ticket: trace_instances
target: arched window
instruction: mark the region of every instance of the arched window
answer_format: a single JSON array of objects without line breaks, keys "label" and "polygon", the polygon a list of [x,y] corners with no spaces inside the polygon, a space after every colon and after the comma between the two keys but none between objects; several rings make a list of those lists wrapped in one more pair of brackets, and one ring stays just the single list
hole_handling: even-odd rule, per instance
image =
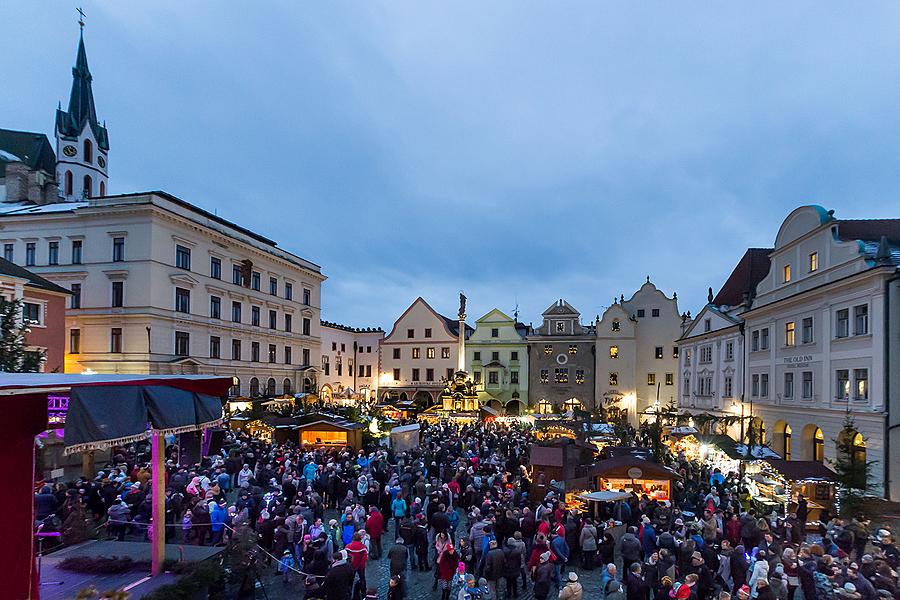
[{"label": "arched window", "polygon": [[90,198],[92,195],[92,179],[89,175],[85,175],[83,182],[83,196],[86,198]]},{"label": "arched window", "polygon": [[99,184],[99,195],[102,197],[106,195],[106,188],[105,183],[106,182],[102,181]]},{"label": "arched window", "polygon": [[303,381],[303,392],[304,392],[308,393],[312,391],[312,380],[309,378],[304,378]]},{"label": "arched window", "polygon": [[92,143],[89,139],[85,139],[83,145],[83,151],[84,161],[88,163],[93,163],[93,150]]},{"label": "arched window", "polygon": [[288,378],[283,379],[283,395],[292,395],[293,391],[292,384],[291,380]]},{"label": "arched window", "polygon": [[567,400],[564,404],[564,412],[582,410],[583,406],[582,402],[578,399],[573,397]]},{"label": "arched window", "polygon": [[791,440],[792,430],[790,425],[785,425],[783,433],[783,456],[784,460],[791,460]]},{"label": "arched window", "polygon": [[274,378],[268,378],[266,386],[266,396],[270,397],[274,397],[276,394],[276,382]]},{"label": "arched window", "polygon": [[234,376],[233,380],[233,384],[229,390],[229,396],[236,397],[240,396],[240,379]]},{"label": "arched window", "polygon": [[812,455],[814,460],[821,463],[824,461],[824,435],[821,429],[817,428],[815,431],[813,438],[813,451]]},{"label": "arched window", "polygon": [[249,388],[249,393],[250,397],[258,397],[260,389],[259,388],[259,382],[258,378],[254,377],[250,379]]},{"label": "arched window", "polygon": [[551,402],[545,399],[542,399],[538,402],[537,409],[538,414],[552,414],[554,410]]},{"label": "arched window", "polygon": [[65,185],[65,195],[69,196],[73,195],[73,177],[72,172],[67,170],[65,174],[64,187]]}]

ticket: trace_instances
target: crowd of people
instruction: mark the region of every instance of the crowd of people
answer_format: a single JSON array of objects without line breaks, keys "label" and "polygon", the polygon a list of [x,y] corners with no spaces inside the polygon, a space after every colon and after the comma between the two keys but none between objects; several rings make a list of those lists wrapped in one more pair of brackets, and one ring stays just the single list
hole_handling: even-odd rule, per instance
[{"label": "crowd of people", "polygon": [[[423,571],[434,595],[442,600],[516,600],[529,589],[536,599],[582,600],[585,585],[596,586],[604,600],[872,600],[900,596],[897,574],[900,556],[889,531],[871,531],[864,517],[830,519],[815,529],[807,520],[807,502],[799,496],[784,515],[757,515],[739,485],[737,473],[723,473],[676,455],[671,465],[682,477],[674,485],[671,501],[660,502],[638,492],[625,501],[594,505],[589,515],[567,507],[560,493],[552,490],[535,498],[527,464],[533,432],[523,426],[422,424],[420,445],[402,453],[377,444],[355,452],[348,448],[306,448],[291,444],[266,443],[235,432],[222,453],[190,466],[179,465],[174,457],[167,462],[166,509],[167,538],[184,543],[226,545],[241,535],[253,536],[263,568],[277,570],[284,584],[311,599],[356,600],[378,598],[378,581],[367,581],[366,564],[385,561],[390,578],[386,593],[388,600],[401,600],[408,594],[411,571]],[[44,486],[35,497],[38,523],[57,517],[64,536],[91,535],[84,523],[96,523],[107,537],[152,536],[149,486],[150,470],[135,446],[113,449],[111,464],[95,476],[65,485]]]}]

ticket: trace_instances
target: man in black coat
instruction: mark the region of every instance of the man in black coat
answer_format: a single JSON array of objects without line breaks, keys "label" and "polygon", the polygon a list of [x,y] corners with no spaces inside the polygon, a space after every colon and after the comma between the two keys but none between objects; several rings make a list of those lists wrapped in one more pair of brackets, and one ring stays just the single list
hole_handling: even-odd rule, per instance
[{"label": "man in black coat", "polygon": [[643,576],[641,562],[632,563],[626,576],[626,592],[627,600],[648,600],[650,587]]},{"label": "man in black coat", "polygon": [[354,573],[349,563],[346,551],[342,551],[338,554],[339,559],[333,563],[331,567],[325,575],[323,586],[325,590],[325,594],[326,600],[350,600],[351,589],[354,578]]}]

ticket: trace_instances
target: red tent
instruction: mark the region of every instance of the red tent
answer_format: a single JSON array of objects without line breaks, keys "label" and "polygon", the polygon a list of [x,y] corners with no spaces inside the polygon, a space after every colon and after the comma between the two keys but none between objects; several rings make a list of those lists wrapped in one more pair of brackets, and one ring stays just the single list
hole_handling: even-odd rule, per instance
[{"label": "red tent", "polygon": [[4,542],[0,547],[0,564],[4,565],[4,576],[0,581],[0,598],[33,600],[40,598],[40,588],[34,561],[34,437],[47,428],[48,394],[68,394],[73,387],[96,386],[166,386],[186,391],[222,397],[232,384],[232,377],[210,376],[88,375],[70,374],[22,374],[0,373],[0,399],[8,408],[4,416],[4,460],[0,461],[0,478],[5,484],[4,494],[0,495],[0,511],[6,518],[0,520],[0,537]]}]

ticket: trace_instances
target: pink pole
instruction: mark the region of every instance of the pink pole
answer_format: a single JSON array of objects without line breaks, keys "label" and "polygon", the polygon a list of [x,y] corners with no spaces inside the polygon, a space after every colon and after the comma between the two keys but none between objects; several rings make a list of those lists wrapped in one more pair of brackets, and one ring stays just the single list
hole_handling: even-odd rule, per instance
[{"label": "pink pole", "polygon": [[165,436],[157,431],[151,430],[151,482],[152,504],[151,563],[151,576],[161,575],[165,554],[165,539],[166,535],[165,520]]}]

